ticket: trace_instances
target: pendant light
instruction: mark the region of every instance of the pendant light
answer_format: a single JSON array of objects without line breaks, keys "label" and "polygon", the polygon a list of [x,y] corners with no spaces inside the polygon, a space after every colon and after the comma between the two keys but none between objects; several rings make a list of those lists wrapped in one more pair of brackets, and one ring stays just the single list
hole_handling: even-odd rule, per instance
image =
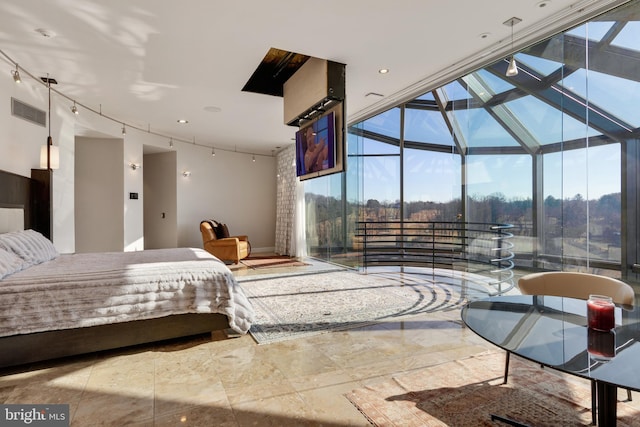
[{"label": "pendant light", "polygon": [[511,45],[512,55],[510,59],[509,64],[506,71],[506,76],[512,77],[518,74],[518,70],[517,65],[515,59],[515,52],[513,52],[514,38],[513,26],[517,24],[522,21],[521,18],[513,17],[508,20],[503,23],[503,24],[511,27]]},{"label": "pendant light", "polygon": [[48,74],[46,78],[42,78],[40,79],[47,83],[48,91],[48,132],[47,143],[41,147],[40,156],[40,168],[44,169],[53,170],[59,168],[59,147],[53,145],[53,141],[51,135],[51,83],[57,83],[56,79],[49,78]]}]

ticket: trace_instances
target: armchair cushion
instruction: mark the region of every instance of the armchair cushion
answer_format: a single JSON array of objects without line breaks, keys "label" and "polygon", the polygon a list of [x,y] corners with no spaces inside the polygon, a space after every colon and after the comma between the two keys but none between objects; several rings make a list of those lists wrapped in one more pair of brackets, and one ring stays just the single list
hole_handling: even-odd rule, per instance
[{"label": "armchair cushion", "polygon": [[215,220],[211,219],[207,220],[205,220],[201,222],[206,222],[210,225],[216,239],[220,239],[230,237],[226,224],[223,224]]},{"label": "armchair cushion", "polygon": [[230,237],[229,231],[227,225],[225,224],[220,224],[219,226],[221,230],[220,235],[222,236],[218,238],[226,238]]}]

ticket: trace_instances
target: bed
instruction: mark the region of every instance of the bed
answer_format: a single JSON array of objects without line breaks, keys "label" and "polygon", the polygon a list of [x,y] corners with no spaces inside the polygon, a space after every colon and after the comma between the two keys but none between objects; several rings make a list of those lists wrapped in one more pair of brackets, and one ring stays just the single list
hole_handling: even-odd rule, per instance
[{"label": "bed", "polygon": [[[21,200],[0,198],[0,367],[8,367],[69,356],[206,333],[217,330],[229,329],[242,335],[247,332],[253,320],[253,309],[227,265],[200,248],[183,248],[122,252],[74,254],[59,254],[48,239],[38,231],[30,228],[29,210]],[[3,184],[3,174],[0,173],[0,188]]]}]

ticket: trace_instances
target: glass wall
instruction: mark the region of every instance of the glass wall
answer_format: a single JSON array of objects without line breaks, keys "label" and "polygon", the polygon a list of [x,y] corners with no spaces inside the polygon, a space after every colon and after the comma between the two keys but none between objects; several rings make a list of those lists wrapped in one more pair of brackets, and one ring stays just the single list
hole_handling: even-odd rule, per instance
[{"label": "glass wall", "polygon": [[342,174],[334,174],[323,177],[311,179],[304,182],[305,192],[305,201],[306,221],[305,225],[307,250],[308,255],[321,259],[330,260],[345,253],[345,218],[349,213],[344,203],[342,182],[343,178]]},{"label": "glass wall", "polygon": [[[305,183],[306,197],[330,197],[342,202],[341,221],[441,221],[494,222],[514,224],[517,268],[597,272],[617,277],[636,278],[632,265],[638,264],[638,186],[640,118],[636,111],[640,101],[640,21],[640,1],[633,1],[587,23],[557,35],[517,53],[518,75],[506,76],[507,62],[505,58],[391,109],[349,127],[347,173]],[[309,235],[310,253],[322,254],[359,251],[351,232],[353,224],[328,239],[318,219],[318,202],[308,209],[308,224],[316,235]]]}]

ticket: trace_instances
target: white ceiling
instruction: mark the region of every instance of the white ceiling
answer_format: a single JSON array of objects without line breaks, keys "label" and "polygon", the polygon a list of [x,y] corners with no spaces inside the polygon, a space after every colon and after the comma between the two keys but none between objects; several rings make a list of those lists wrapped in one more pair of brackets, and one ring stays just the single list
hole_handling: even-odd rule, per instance
[{"label": "white ceiling", "polygon": [[[81,104],[130,125],[199,144],[224,149],[268,154],[291,143],[296,129],[283,124],[283,98],[240,91],[270,48],[277,48],[346,64],[347,121],[362,117],[409,96],[447,75],[499,57],[511,49],[511,28],[502,23],[514,16],[524,20],[515,27],[516,47],[576,18],[625,1],[569,0],[549,0],[543,8],[540,0],[404,0],[388,1],[366,0],[270,0],[223,1],[219,0],[3,0],[0,4],[0,46],[8,79],[15,63],[34,76],[49,75],[59,81],[56,90]],[[185,126],[176,123],[181,117],[190,120]],[[35,29],[44,29],[53,36],[45,37]],[[365,95],[371,92],[383,94],[385,98]],[[380,68],[389,68],[389,74],[378,74]]]}]

